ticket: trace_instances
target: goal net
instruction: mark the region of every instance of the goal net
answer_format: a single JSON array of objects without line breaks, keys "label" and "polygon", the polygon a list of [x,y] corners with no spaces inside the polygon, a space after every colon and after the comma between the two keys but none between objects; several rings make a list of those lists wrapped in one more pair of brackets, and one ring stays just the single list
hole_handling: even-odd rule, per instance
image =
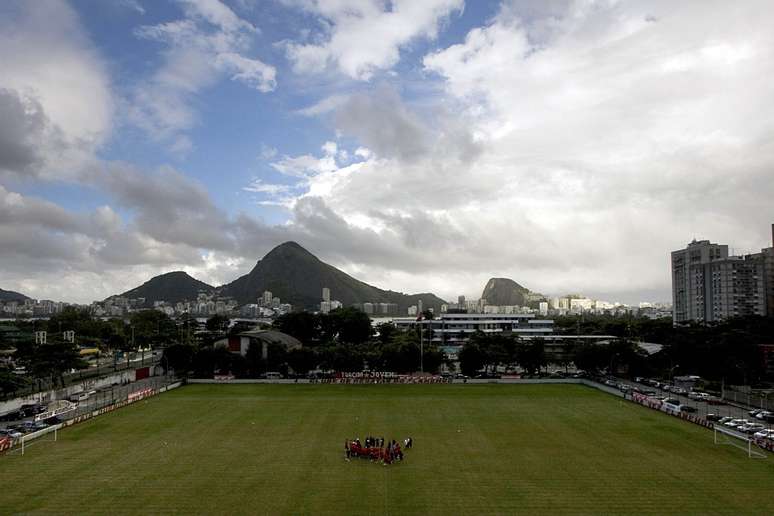
[{"label": "goal net", "polygon": [[23,456],[29,447],[38,444],[46,442],[56,442],[58,439],[58,430],[61,425],[54,425],[44,430],[30,434],[25,435],[17,440],[16,444],[8,451],[8,455],[18,454]]},{"label": "goal net", "polygon": [[759,447],[751,436],[733,430],[717,424],[714,427],[714,443],[722,445],[731,445],[740,449],[746,452],[749,458],[766,458],[767,456],[763,448]]}]

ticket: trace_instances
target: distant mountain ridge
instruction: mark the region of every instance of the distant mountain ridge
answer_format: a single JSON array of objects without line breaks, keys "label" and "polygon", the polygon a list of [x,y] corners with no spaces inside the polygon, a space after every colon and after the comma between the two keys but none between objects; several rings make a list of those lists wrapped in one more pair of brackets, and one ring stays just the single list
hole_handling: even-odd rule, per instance
[{"label": "distant mountain ridge", "polygon": [[7,302],[11,302],[15,301],[18,302],[22,302],[30,298],[27,296],[18,292],[0,289],[0,301]]},{"label": "distant mountain ridge", "polygon": [[423,308],[432,308],[438,314],[445,301],[431,293],[406,294],[377,288],[354,278],[340,270],[322,261],[295,242],[286,242],[273,249],[262,258],[249,273],[229,283],[216,288],[198,280],[181,271],[172,272],[154,277],[142,285],[119,295],[128,298],[145,298],[145,306],[152,306],[154,301],[166,301],[172,303],[195,299],[200,291],[235,298],[240,305],[257,302],[265,290],[270,291],[284,303],[289,303],[297,308],[318,309],[322,298],[322,287],[328,287],[331,291],[331,298],[342,302],[344,306],[366,303],[396,303],[401,314],[405,314],[408,307],[422,302]]},{"label": "distant mountain ridge", "polygon": [[154,301],[164,301],[175,303],[187,300],[195,300],[199,292],[213,293],[216,288],[192,277],[183,271],[175,271],[154,277],[138,287],[120,294],[121,297],[132,298],[145,298],[145,306],[153,306]]},{"label": "distant mountain ridge", "polygon": [[363,282],[322,261],[295,242],[286,242],[272,249],[263,259],[258,261],[251,272],[218,289],[220,294],[234,298],[241,304],[255,302],[265,289],[283,301],[300,308],[318,308],[322,297],[322,287],[328,287],[331,291],[331,298],[342,302],[344,306],[360,303],[396,303],[402,314],[410,306],[422,300],[423,308],[433,308],[436,313],[440,313],[440,306],[446,302],[432,293],[423,293],[410,295],[378,288]]}]

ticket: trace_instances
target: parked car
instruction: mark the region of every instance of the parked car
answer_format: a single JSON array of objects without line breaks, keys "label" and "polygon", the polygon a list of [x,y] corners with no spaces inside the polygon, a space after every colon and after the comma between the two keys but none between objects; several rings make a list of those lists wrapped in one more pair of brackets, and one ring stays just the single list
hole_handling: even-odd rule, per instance
[{"label": "parked car", "polygon": [[37,431],[42,430],[49,427],[50,425],[42,421],[38,421],[33,424],[34,431]]},{"label": "parked car", "polygon": [[748,412],[749,416],[753,417],[758,416],[756,415],[764,410],[761,409],[753,409],[749,411]]},{"label": "parked car", "polygon": [[761,439],[767,439],[774,440],[774,429],[764,429],[754,433],[754,437]]},{"label": "parked car", "polygon": [[25,404],[20,407],[19,412],[22,418],[31,417],[46,411],[46,406],[41,404]]},{"label": "parked car", "polygon": [[17,430],[9,428],[5,429],[0,429],[0,435],[2,435],[10,437],[15,439],[23,436],[23,433]]},{"label": "parked car", "polygon": [[681,405],[680,409],[682,413],[683,412],[688,413],[693,413],[697,412],[697,411],[696,407],[691,406],[687,405]]},{"label": "parked car", "polygon": [[720,422],[722,418],[718,415],[713,413],[708,413],[705,417],[705,419],[709,421]]},{"label": "parked car", "polygon": [[731,419],[731,420],[725,423],[725,426],[732,428],[736,428],[743,425],[747,424],[749,421],[746,419]]},{"label": "parked car", "polygon": [[758,423],[750,423],[737,427],[737,430],[749,434],[754,434],[754,433],[764,429],[766,427],[762,424]]},{"label": "parked car", "polygon": [[755,417],[767,423],[774,423],[774,413],[767,413],[769,414],[765,414],[761,417],[757,416]]},{"label": "parked car", "polygon": [[727,416],[720,418],[718,421],[719,423],[724,425],[728,422],[734,419],[735,418],[728,416]]},{"label": "parked car", "polygon": [[766,410],[762,410],[755,415],[756,418],[760,420],[764,420],[767,416],[774,415],[774,413],[771,412]]}]

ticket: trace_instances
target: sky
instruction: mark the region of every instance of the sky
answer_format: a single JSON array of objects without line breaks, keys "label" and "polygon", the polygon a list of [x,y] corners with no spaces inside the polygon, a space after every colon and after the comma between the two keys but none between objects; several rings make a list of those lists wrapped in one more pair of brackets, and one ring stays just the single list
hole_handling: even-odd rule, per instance
[{"label": "sky", "polygon": [[157,274],[180,269],[215,286],[233,281],[276,245],[292,239],[327,262],[375,286],[406,292],[433,292],[446,299],[478,298],[489,277],[508,277],[537,292],[553,295],[580,293],[605,300],[631,303],[671,300],[669,253],[695,238],[728,244],[738,254],[770,246],[774,206],[774,13],[768,1],[624,1],[302,0],[3,0],[0,13],[0,287],[40,298],[86,303],[128,290]]}]

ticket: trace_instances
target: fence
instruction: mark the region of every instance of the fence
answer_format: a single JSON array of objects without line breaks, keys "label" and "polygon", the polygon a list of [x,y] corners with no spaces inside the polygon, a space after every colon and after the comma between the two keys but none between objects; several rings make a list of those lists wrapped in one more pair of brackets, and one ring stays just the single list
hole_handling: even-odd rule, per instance
[{"label": "fence", "polygon": [[146,388],[138,390],[128,394],[127,399],[107,405],[99,407],[89,411],[80,413],[71,418],[66,420],[59,424],[52,425],[44,429],[28,434],[16,439],[10,439],[0,440],[0,452],[7,451],[19,445],[30,441],[47,434],[88,420],[98,416],[118,409],[145,399],[179,387],[183,384],[178,381],[173,383],[165,385],[157,389]]},{"label": "fence", "polygon": [[762,392],[764,391],[753,391],[749,390],[745,391],[735,389],[732,387],[725,387],[723,394],[723,399],[732,402],[736,404],[773,411],[774,413],[774,391]]}]

